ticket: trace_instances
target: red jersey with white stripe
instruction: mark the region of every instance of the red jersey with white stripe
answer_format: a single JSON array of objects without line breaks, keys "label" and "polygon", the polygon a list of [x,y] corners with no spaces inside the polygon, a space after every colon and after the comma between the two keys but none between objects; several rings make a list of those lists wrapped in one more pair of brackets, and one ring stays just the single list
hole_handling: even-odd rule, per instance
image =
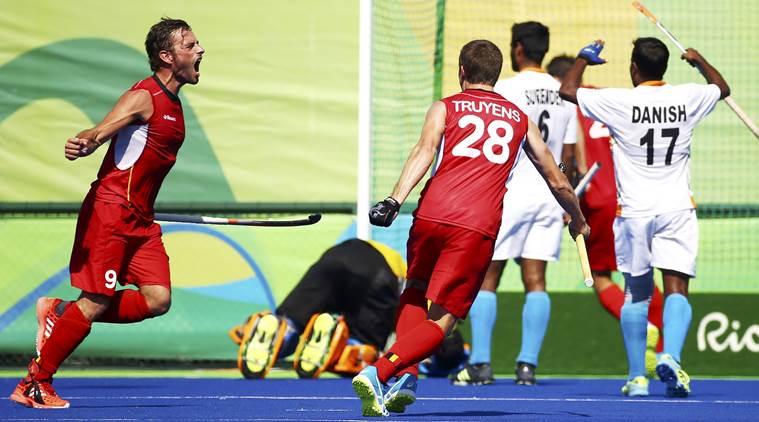
[{"label": "red jersey with white stripe", "polygon": [[507,180],[526,134],[528,125],[527,116],[516,106],[495,92],[471,89],[440,100],[446,106],[446,117],[444,137],[438,151],[437,162],[433,173],[422,191],[415,217],[474,230],[494,239],[499,229]]},{"label": "red jersey with white stripe", "polygon": [[577,115],[585,138],[585,152],[587,167],[589,168],[598,161],[601,167],[590,182],[589,188],[585,193],[582,200],[589,206],[595,208],[610,203],[616,204],[617,194],[614,176],[614,168],[611,147],[611,136],[608,128],[602,123],[589,118],[582,115],[581,111],[577,107]]},{"label": "red jersey with white stripe", "polygon": [[167,89],[154,74],[135,84],[130,90],[147,90],[151,95],[153,106],[153,115],[148,119],[125,127],[114,136],[101,166],[96,180],[92,185],[90,193],[94,192],[96,200],[113,203],[119,203],[134,209],[137,214],[146,219],[152,220],[155,200],[164,179],[176,161],[177,153],[183,142],[185,135],[185,130],[182,106],[178,97]]}]

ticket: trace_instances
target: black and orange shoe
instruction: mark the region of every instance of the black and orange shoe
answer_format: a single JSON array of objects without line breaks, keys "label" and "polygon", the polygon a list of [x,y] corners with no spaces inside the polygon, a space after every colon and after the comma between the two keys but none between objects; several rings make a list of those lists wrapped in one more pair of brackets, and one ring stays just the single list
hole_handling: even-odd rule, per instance
[{"label": "black and orange shoe", "polygon": [[56,312],[56,308],[62,301],[61,299],[44,297],[40,297],[36,303],[36,313],[38,325],[38,329],[35,343],[36,345],[37,356],[39,356],[43,346],[46,341],[50,336],[53,328],[59,317]]},{"label": "black and orange shoe", "polygon": [[52,385],[52,380],[36,380],[34,377],[39,370],[36,360],[32,360],[29,366],[29,374],[21,380],[14,390],[10,397],[12,401],[27,407],[43,409],[56,409],[69,408],[70,402],[59,397]]}]

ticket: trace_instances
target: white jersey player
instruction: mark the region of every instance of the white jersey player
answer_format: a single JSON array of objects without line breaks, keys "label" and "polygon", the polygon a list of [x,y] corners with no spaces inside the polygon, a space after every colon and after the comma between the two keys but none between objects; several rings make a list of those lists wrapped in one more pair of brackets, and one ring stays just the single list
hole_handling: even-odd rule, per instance
[{"label": "white jersey player", "polygon": [[[563,224],[562,210],[546,185],[542,177],[528,159],[522,153],[507,184],[509,190],[507,199],[509,206],[504,211],[501,227],[497,240],[493,260],[521,258],[549,261],[558,261]],[[558,92],[560,83],[541,68],[526,67],[521,69],[516,76],[498,82],[494,90],[521,108],[541,130],[542,135],[557,163],[566,159],[564,145],[573,145],[567,150],[572,151],[577,138],[577,122],[574,105],[561,99]]]},{"label": "white jersey player", "polygon": [[662,272],[666,296],[664,308],[664,353],[660,355],[656,370],[661,380],[667,384],[667,396],[686,397],[690,390],[688,375],[680,368],[680,355],[689,326],[692,312],[687,297],[689,279],[695,276],[695,263],[698,246],[698,227],[690,183],[690,149],[693,131],[697,123],[713,109],[718,100],[729,95],[729,87],[719,73],[695,50],[690,49],[681,57],[700,69],[709,84],[670,85],[662,81],[669,57],[667,47],[657,38],[638,38],[634,43],[630,71],[634,89],[594,89],[578,88],[585,65],[604,63],[598,56],[604,44],[599,41],[584,48],[566,76],[561,88],[562,97],[578,104],[583,115],[606,124],[616,142],[613,153],[618,194],[618,211],[614,226],[617,267],[624,274],[626,299],[620,318],[630,368],[629,377],[622,391],[626,395],[639,396],[648,395],[648,381],[645,377],[644,359],[648,305],[653,287],[653,267],[659,268]]},{"label": "white jersey player", "polygon": [[[516,380],[518,384],[531,385],[536,382],[534,373],[550,314],[550,301],[545,289],[546,261],[556,261],[559,257],[561,239],[564,225],[562,211],[539,172],[521,152],[507,185],[508,191],[504,198],[504,210],[491,264],[470,314],[473,336],[473,347],[468,366],[455,376],[454,382],[458,384],[480,384],[493,382],[490,366],[490,337],[494,326],[496,302],[495,293],[507,259],[519,259],[526,296],[522,316],[522,346],[516,361]],[[536,123],[556,162],[572,164],[577,133],[576,106],[561,99],[558,91],[561,84],[542,69],[541,64],[549,46],[549,29],[538,22],[522,22],[512,26],[511,55],[512,70],[519,72],[516,76],[496,83],[494,90],[514,103]]]}]

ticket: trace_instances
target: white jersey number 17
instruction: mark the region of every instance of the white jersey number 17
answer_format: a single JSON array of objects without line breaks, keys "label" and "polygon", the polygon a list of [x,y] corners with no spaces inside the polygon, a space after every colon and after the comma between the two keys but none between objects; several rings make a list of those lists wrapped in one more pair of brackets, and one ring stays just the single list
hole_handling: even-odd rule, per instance
[{"label": "white jersey number 17", "polygon": [[[663,128],[661,131],[661,138],[670,138],[670,141],[665,158],[665,165],[671,165],[674,148],[677,139],[679,135],[679,128]],[[640,140],[640,146],[646,146],[647,152],[647,165],[653,165],[654,161],[654,129],[649,129],[646,133]]]}]

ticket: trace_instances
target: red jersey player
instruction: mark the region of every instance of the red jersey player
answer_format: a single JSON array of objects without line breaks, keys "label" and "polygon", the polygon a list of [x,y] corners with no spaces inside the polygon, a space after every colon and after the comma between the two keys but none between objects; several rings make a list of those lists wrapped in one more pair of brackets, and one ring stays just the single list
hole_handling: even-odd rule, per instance
[{"label": "red jersey player", "polygon": [[[168,311],[171,300],[168,258],[161,239],[161,229],[153,220],[153,204],[163,181],[173,165],[185,134],[183,114],[178,92],[184,84],[198,84],[199,67],[204,51],[186,21],[164,18],[150,29],[145,44],[153,75],[137,83],[121,96],[114,107],[96,127],[82,131],[65,143],[65,157],[70,160],[89,155],[106,141],[112,140],[97,177],[85,199],[80,210],[70,264],[71,283],[82,292],[76,301],[67,302],[54,298],[39,298],[36,309],[38,322],[37,345],[38,357],[30,362],[28,375],[22,379],[10,397],[14,401],[25,406],[37,408],[66,408],[70,403],[59,397],[51,385],[53,376],[61,364],[89,334],[93,322],[130,323],[164,314]],[[115,291],[116,284],[134,284],[139,290],[124,289]]]},{"label": "red jersey player", "polygon": [[[597,162],[601,167],[590,182],[589,187],[580,200],[582,210],[594,235],[587,240],[588,257],[594,281],[594,289],[602,306],[618,320],[625,299],[623,290],[611,280],[611,273],[617,270],[614,242],[613,224],[617,213],[617,191],[614,176],[614,165],[612,155],[612,140],[609,130],[604,124],[584,116],[577,107],[577,114],[582,131],[584,143],[583,153],[585,160],[577,166],[586,170]],[[656,364],[656,352],[662,352],[662,338],[661,340],[663,298],[659,289],[655,287],[649,307],[648,319],[650,323],[648,332],[646,362],[649,371],[652,375]],[[554,57],[548,65],[548,72],[561,82],[565,74],[574,63],[574,57],[564,55]]]},{"label": "red jersey player", "polygon": [[[463,46],[459,58],[459,80],[463,92],[433,103],[427,113],[419,141],[410,154],[391,196],[375,205],[370,211],[370,220],[374,225],[389,226],[399,211],[400,205],[425,174],[437,152],[435,171],[423,190],[414,217],[407,246],[408,262],[408,286],[401,295],[396,327],[397,341],[373,366],[367,367],[353,379],[353,387],[362,402],[362,413],[366,416],[388,415],[388,411],[401,412],[415,400],[417,364],[435,351],[458,319],[465,317],[479,289],[493,253],[495,239],[500,225],[506,181],[521,146],[543,176],[559,202],[571,216],[570,232],[588,235],[589,231],[571,186],[557,166],[536,125],[517,107],[492,90],[503,64],[501,52],[491,41],[475,40]],[[397,382],[384,394],[383,385],[395,375]]]}]

